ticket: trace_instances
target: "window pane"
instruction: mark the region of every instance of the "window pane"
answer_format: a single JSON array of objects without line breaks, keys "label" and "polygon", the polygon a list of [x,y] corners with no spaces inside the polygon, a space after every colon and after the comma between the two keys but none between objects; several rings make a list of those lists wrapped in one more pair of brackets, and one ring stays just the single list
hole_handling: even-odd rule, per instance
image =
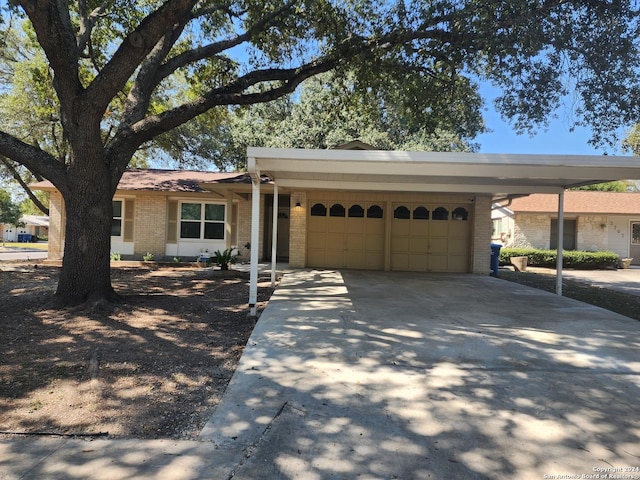
[{"label": "window pane", "polygon": [[410,217],[410,210],[405,206],[398,206],[394,211],[394,219],[409,219]]},{"label": "window pane", "polygon": [[326,207],[322,204],[320,203],[316,203],[318,204],[313,205],[310,212],[311,216],[326,216],[327,212],[327,211]]},{"label": "window pane", "polygon": [[367,210],[367,217],[370,218],[383,218],[383,210],[380,206],[376,205],[371,205]]},{"label": "window pane", "polygon": [[[201,220],[201,204],[197,203],[182,203],[181,206],[181,220]],[[192,238],[191,236],[187,238]]]},{"label": "window pane", "polygon": [[206,222],[205,225],[205,234],[204,239],[224,239],[224,223],[214,223]]},{"label": "window pane", "polygon": [[343,205],[339,204],[335,204],[331,207],[330,212],[330,216],[333,217],[345,217],[345,208]]},{"label": "window pane", "polygon": [[635,244],[640,244],[640,223],[632,223],[632,243]]},{"label": "window pane", "polygon": [[415,209],[414,208],[413,216],[414,220],[428,220],[429,218],[429,211],[426,207],[422,206],[420,206]]},{"label": "window pane", "polygon": [[113,215],[113,217],[122,217],[122,201],[118,200],[116,201],[112,201]]},{"label": "window pane", "polygon": [[200,230],[201,222],[186,222],[182,221],[180,225],[180,238],[193,238],[200,239]]},{"label": "window pane", "polygon": [[356,205],[352,205],[349,209],[348,214],[349,217],[362,218],[364,217],[364,209],[360,205],[354,204]]},{"label": "window pane", "polygon": [[466,209],[462,207],[458,207],[453,211],[452,216],[452,220],[458,220],[467,221],[468,219],[468,212]]},{"label": "window pane", "polygon": [[225,221],[225,205],[205,204],[205,220],[212,221]]},{"label": "window pane", "polygon": [[433,211],[432,218],[434,220],[448,220],[448,217],[449,213],[447,209],[443,207],[438,207]]},{"label": "window pane", "polygon": [[[576,250],[576,219],[569,219],[564,221],[563,236],[563,250]],[[558,235],[558,219],[551,219],[550,249],[557,249],[558,245],[557,239]]]},{"label": "window pane", "polygon": [[111,231],[111,236],[115,236],[117,237],[121,236],[121,230],[122,232],[121,223],[121,219],[114,218],[113,220],[112,218]]}]

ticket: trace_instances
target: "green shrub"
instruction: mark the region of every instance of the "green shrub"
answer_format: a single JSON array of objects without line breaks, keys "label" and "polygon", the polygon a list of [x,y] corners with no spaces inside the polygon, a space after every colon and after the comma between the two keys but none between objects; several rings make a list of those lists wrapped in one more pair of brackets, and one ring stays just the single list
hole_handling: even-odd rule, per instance
[{"label": "green shrub", "polygon": [[120,261],[121,259],[121,254],[118,252],[111,252],[110,255],[110,260],[113,261]]},{"label": "green shrub", "polygon": [[153,261],[154,257],[153,253],[148,252],[144,255],[143,256],[143,261],[148,262],[149,262]]},{"label": "green shrub", "polygon": [[[584,269],[598,269],[617,268],[619,257],[616,253],[610,252],[565,251],[563,251],[563,268]],[[552,268],[556,267],[557,254],[556,250],[543,250],[527,248],[502,248],[500,252],[500,265],[510,265],[510,257],[520,256],[524,256],[528,257],[528,266],[534,266]]]},{"label": "green shrub", "polygon": [[222,252],[218,249],[214,254],[213,261],[220,266],[221,270],[229,270],[229,265],[236,262],[240,254],[234,253],[236,248],[228,248]]}]

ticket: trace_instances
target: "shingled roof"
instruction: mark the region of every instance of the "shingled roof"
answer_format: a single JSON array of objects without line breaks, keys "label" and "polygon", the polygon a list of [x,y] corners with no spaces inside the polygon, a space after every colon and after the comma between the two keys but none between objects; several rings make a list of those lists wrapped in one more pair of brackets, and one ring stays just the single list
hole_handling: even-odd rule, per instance
[{"label": "shingled roof", "polygon": [[[245,183],[250,184],[250,179],[246,173],[230,172],[221,172],[178,170],[146,169],[128,169],[124,173],[118,185],[118,190],[137,191],[154,191],[199,193],[208,192],[199,185],[206,183]],[[42,181],[29,186],[35,190],[51,190],[55,187],[48,181]]]},{"label": "shingled roof", "polygon": [[[564,198],[564,213],[583,214],[640,214],[640,193],[628,192],[573,191],[566,191]],[[553,194],[533,194],[526,197],[514,199],[509,208],[516,213],[556,213],[558,209],[558,196]]]},{"label": "shingled roof", "polygon": [[243,173],[190,171],[186,170],[135,169],[130,169],[125,171],[118,185],[118,190],[157,191],[184,192],[204,192],[208,191],[200,187],[200,183],[207,183],[235,181],[243,181],[250,184],[250,178]]}]

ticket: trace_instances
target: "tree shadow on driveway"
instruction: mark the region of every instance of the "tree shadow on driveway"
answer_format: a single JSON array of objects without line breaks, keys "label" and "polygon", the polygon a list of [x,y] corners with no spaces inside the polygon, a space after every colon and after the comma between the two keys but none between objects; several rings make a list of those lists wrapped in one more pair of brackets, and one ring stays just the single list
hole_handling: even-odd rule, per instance
[{"label": "tree shadow on driveway", "polygon": [[407,274],[351,271],[299,271],[285,277],[255,329],[221,405],[200,436],[222,447],[234,445],[243,451],[233,472],[234,478],[502,478],[542,478],[546,475],[588,475],[611,468],[640,465],[640,421],[636,408],[640,387],[638,351],[640,344],[640,324],[611,312],[519,285],[507,289],[497,279],[468,275]]}]

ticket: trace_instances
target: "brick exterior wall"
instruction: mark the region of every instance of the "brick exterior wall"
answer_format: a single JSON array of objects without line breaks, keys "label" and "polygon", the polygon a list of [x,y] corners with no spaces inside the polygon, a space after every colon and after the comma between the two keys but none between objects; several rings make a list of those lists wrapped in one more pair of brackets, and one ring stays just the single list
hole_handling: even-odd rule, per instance
[{"label": "brick exterior wall", "polygon": [[[290,226],[289,253],[289,265],[294,268],[298,268],[305,267],[306,263],[307,229],[307,196],[306,192],[292,192],[291,197]],[[295,206],[297,202],[300,202],[300,207]]]},{"label": "brick exterior wall", "polygon": [[50,224],[48,236],[48,259],[53,260],[61,260],[63,256],[64,234],[65,223],[64,202],[61,194],[57,191],[53,191],[50,193],[49,216]]},{"label": "brick exterior wall", "polygon": [[[251,242],[251,199],[248,201],[240,201],[238,204],[238,218],[237,245],[236,245],[241,256],[239,261],[244,262],[248,262],[250,258],[250,250],[244,247]],[[261,232],[264,224],[263,211],[264,213],[264,196],[261,200]],[[259,238],[263,238],[261,234]]]},{"label": "brick exterior wall", "polygon": [[153,254],[157,260],[165,256],[167,213],[167,197],[163,196],[149,195],[136,195],[135,200],[134,241],[135,242],[134,251],[135,256],[142,256],[149,252]]},{"label": "brick exterior wall", "polygon": [[471,270],[473,274],[479,274],[488,275],[490,271],[490,264],[491,252],[490,248],[492,228],[491,211],[491,197],[476,196],[475,201],[472,249]]}]

